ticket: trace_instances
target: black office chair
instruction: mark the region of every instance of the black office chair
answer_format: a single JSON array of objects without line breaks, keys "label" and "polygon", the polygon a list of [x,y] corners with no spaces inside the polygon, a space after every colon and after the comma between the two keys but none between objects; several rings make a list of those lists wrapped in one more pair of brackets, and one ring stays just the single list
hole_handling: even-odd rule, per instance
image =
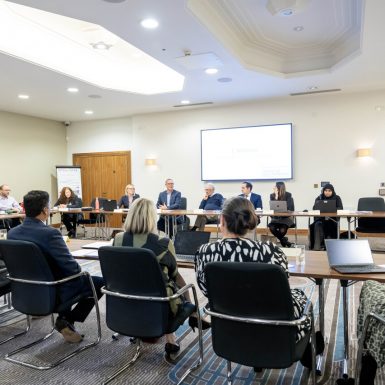
[{"label": "black office chair", "polygon": [[[106,316],[107,326],[112,330],[120,334],[136,338],[138,344],[135,355],[126,365],[106,380],[104,384],[108,383],[134,363],[140,355],[142,344],[142,338],[156,338],[175,331],[198,307],[198,302],[195,288],[193,284],[186,285],[175,294],[171,296],[167,296],[161,268],[153,252],[147,249],[127,247],[115,247],[107,246],[99,249],[99,257],[102,272],[106,286],[101,291],[106,294]],[[193,292],[194,304],[188,303],[182,304],[176,317],[171,316],[169,302],[181,296],[190,288]],[[199,367],[203,360],[203,351],[201,322],[199,311],[197,311],[199,330],[199,343],[200,357],[196,365],[191,367],[180,379],[179,384],[187,377],[189,373]]]},{"label": "black office chair", "polygon": [[[368,233],[385,233],[385,218],[358,218],[358,225],[355,232]],[[383,198],[379,197],[365,197],[365,198],[359,198],[357,210],[360,211],[381,211],[385,212],[385,203]]]},{"label": "black office chair", "polygon": [[[177,220],[177,231],[180,231],[189,230],[190,222],[190,220],[188,216],[184,215],[185,216],[178,217]],[[185,197],[181,197],[180,204],[180,210],[187,210],[187,198]]]},{"label": "black office chair", "polygon": [[[203,310],[211,316],[212,328],[212,346],[217,355],[227,360],[227,370],[228,384],[232,384],[231,361],[247,366],[258,368],[286,368],[301,359],[310,338],[312,355],[312,382],[316,384],[314,335],[314,326],[311,302],[307,303],[303,317],[295,320],[291,292],[286,274],[280,266],[269,264],[247,262],[243,263],[235,262],[214,262],[206,265],[205,270],[209,303],[209,308]],[[303,324],[310,314],[312,321],[312,329],[296,344],[297,325]]]},{"label": "black office chair", "polygon": [[[28,316],[28,324],[30,324],[30,317],[51,315],[52,330],[46,336],[6,354],[5,359],[11,362],[35,369],[49,369],[54,367],[84,350],[95,345],[100,341],[101,335],[100,319],[98,301],[92,279],[88,272],[81,272],[72,276],[59,280],[55,280],[52,273],[47,260],[38,246],[31,242],[10,240],[0,240],[0,252],[4,259],[9,274],[9,278],[11,282],[12,304],[16,310]],[[76,303],[83,298],[82,294],[64,303],[57,303],[57,286],[63,283],[78,279],[83,276],[87,277],[91,287],[96,311],[98,334],[96,340],[80,347],[54,362],[50,363],[45,366],[40,366],[11,357],[16,354],[49,338],[54,332],[54,321],[53,314],[61,311]]]}]

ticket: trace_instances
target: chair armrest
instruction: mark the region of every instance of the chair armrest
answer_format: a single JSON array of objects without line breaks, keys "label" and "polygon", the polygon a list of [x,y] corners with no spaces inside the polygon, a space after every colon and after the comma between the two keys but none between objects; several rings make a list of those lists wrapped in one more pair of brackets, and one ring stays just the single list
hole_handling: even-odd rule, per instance
[{"label": "chair armrest", "polygon": [[311,302],[312,301],[308,300],[305,306],[304,313],[301,318],[290,321],[280,320],[270,320],[257,318],[234,316],[225,314],[212,311],[206,307],[203,309],[205,313],[211,316],[211,317],[215,317],[231,321],[248,323],[257,324],[271,325],[280,326],[297,326],[302,324],[306,321],[308,316],[312,314],[312,309]]},{"label": "chair armrest", "polygon": [[21,283],[34,284],[44,285],[51,286],[58,285],[78,278],[82,276],[90,276],[89,272],[83,271],[68,277],[64,278],[60,280],[52,281],[41,281],[29,280],[17,278],[11,277],[13,276],[8,275],[8,278],[12,281]]}]

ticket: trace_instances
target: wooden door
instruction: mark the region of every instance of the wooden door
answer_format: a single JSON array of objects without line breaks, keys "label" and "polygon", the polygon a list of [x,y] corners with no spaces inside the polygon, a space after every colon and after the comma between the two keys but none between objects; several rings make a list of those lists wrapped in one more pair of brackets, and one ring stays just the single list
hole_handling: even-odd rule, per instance
[{"label": "wooden door", "polygon": [[[131,152],[99,152],[97,153],[87,153],[73,154],[73,165],[80,166],[81,168],[82,182],[83,206],[88,206],[93,198],[100,197],[119,200],[124,193],[125,186],[131,182]],[[115,216],[111,218],[111,227],[122,227],[121,216]]]}]

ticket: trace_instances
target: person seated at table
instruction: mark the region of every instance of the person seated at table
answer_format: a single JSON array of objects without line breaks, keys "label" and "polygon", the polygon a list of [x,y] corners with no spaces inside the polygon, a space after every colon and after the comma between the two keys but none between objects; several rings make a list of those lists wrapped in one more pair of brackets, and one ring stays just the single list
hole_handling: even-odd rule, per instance
[{"label": "person seated at table", "polygon": [[[16,200],[16,199],[11,196],[10,195],[11,190],[9,186],[5,184],[0,185],[0,210],[10,214],[13,213],[18,213],[22,212],[22,208]],[[5,219],[3,220],[5,228],[9,229],[14,227],[20,224],[20,218],[11,218],[9,219]]]},{"label": "person seated at table", "polygon": [[[150,200],[145,198],[140,198],[134,201],[128,213],[123,227],[125,231],[116,234],[113,246],[123,246],[138,247],[148,249],[154,252],[160,265],[162,270],[168,296],[175,294],[179,287],[183,287],[186,283],[178,271],[175,250],[173,243],[168,237],[160,238],[156,233],[156,224],[157,216],[154,203]],[[175,339],[175,335],[172,333],[166,335],[166,341],[165,350],[167,354],[179,352],[180,348]],[[180,298],[170,302],[170,309],[174,317],[178,317],[178,306],[181,302]],[[189,319],[189,325],[194,329],[197,325],[197,318],[195,312]],[[211,326],[208,322],[202,320],[202,328],[206,329]],[[185,295],[186,300],[191,301],[188,291]]]},{"label": "person seated at table", "polygon": [[242,194],[238,195],[245,198],[249,200],[253,205],[255,209],[262,209],[263,207],[262,202],[261,195],[252,192],[253,187],[252,183],[246,181],[241,184],[241,188]]},{"label": "person seated at table", "polygon": [[[160,193],[156,205],[157,208],[163,210],[176,210],[180,209],[181,201],[181,192],[174,190],[174,182],[172,178],[167,178],[165,182],[166,190]],[[172,218],[169,216],[160,216],[159,221],[158,219],[157,226],[158,230],[165,232],[165,218],[167,218],[169,227],[169,237],[173,237]],[[176,223],[182,223],[182,218],[184,217],[180,216],[176,218]]]},{"label": "person seated at table", "polygon": [[126,208],[126,209],[130,208],[134,200],[139,198],[140,197],[139,195],[135,193],[135,186],[132,184],[128,184],[125,188],[125,195],[122,196],[118,202],[118,207],[121,208]]},{"label": "person seated at table", "polygon": [[[377,321],[372,321],[369,325],[364,343],[364,355],[362,356],[360,376],[360,384],[370,385],[374,385],[377,369],[382,367],[385,363],[385,325]],[[363,331],[365,319],[369,313],[373,313],[385,319],[385,284],[369,280],[363,284],[360,294],[360,298],[357,316],[357,336],[360,338]]]},{"label": "person seated at table", "polygon": [[[289,278],[288,265],[288,261],[285,255],[276,245],[271,242],[264,242],[251,240],[244,237],[249,230],[255,229],[257,222],[257,218],[252,203],[247,199],[240,197],[234,197],[225,202],[220,219],[220,228],[222,235],[222,239],[215,242],[202,245],[197,252],[195,258],[195,267],[197,282],[199,287],[204,295],[207,296],[206,280],[204,270],[206,264],[212,262],[248,262],[278,264],[284,270]],[[301,318],[307,301],[305,294],[299,289],[291,289],[293,302],[295,318]],[[310,316],[306,324],[299,327],[296,336],[298,342],[311,327],[311,321]],[[250,293],[245,293],[245,295],[250,295]],[[258,293],[253,293],[253,295],[258,295]]]},{"label": "person seated at table", "polygon": [[[271,232],[280,242],[283,247],[291,247],[292,243],[287,240],[289,239],[285,236],[289,227],[293,227],[295,223],[292,216],[287,217],[273,216],[268,226]],[[294,201],[291,193],[286,191],[286,187],[284,182],[280,181],[274,185],[272,194],[270,194],[270,201],[287,201],[287,211],[294,211]]]},{"label": "person seated at table", "polygon": [[[211,183],[207,183],[204,188],[204,195],[202,201],[200,202],[199,209],[208,210],[221,210],[223,203],[224,199],[222,195],[218,193],[215,193],[215,186]],[[192,226],[191,231],[199,230],[203,231],[206,223],[213,224],[213,223],[218,224],[218,215],[198,215],[195,222],[193,228]]]},{"label": "person seated at table", "polygon": [[[317,250],[324,250],[325,248],[324,239],[333,239],[337,238],[337,234],[338,228],[337,221],[340,219],[335,217],[331,218],[319,217],[315,217],[314,222],[310,225],[309,229],[310,245],[310,249]],[[334,188],[332,184],[328,183],[322,189],[321,193],[315,200],[313,208],[315,210],[316,202],[322,200],[335,200],[337,210],[343,209],[343,205],[340,196],[336,195]]]},{"label": "person seated at table", "polygon": [[[81,268],[72,255],[58,230],[51,226],[45,225],[50,213],[49,204],[49,195],[46,191],[34,190],[29,192],[24,196],[23,200],[26,217],[22,224],[12,229],[8,233],[8,239],[33,242],[40,248],[46,258],[49,265],[51,267],[54,280],[60,280],[72,276],[81,272]],[[83,341],[83,336],[77,332],[74,326],[75,322],[84,322],[88,315],[94,307],[94,302],[90,285],[86,277],[59,285],[58,294],[56,300],[58,304],[68,302],[72,298],[78,298],[80,294],[88,296],[79,300],[75,306],[64,309],[59,313],[55,323],[55,329],[62,334],[65,341],[72,343],[77,343]],[[102,297],[101,288],[104,284],[103,277],[91,276],[93,281],[98,299]]]},{"label": "person seated at table", "polygon": [[[64,186],[61,191],[58,199],[54,206],[61,208],[82,208],[82,200],[74,192],[69,186]],[[62,221],[65,226],[67,230],[67,235],[71,238],[76,238],[76,232],[77,222],[81,214],[73,213],[61,213]]]}]

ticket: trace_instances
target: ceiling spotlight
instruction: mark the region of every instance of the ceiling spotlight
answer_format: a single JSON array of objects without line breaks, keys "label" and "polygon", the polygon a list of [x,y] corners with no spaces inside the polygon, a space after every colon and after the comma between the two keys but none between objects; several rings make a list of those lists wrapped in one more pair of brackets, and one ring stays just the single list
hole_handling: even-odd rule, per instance
[{"label": "ceiling spotlight", "polygon": [[141,25],[143,28],[150,29],[155,29],[159,26],[159,22],[158,21],[154,19],[149,18],[141,21]]},{"label": "ceiling spotlight", "polygon": [[310,86],[309,85],[308,90],[313,91],[318,89],[318,86]]},{"label": "ceiling spotlight", "polygon": [[385,109],[385,107],[380,105],[379,105],[375,107],[375,110],[379,112],[382,111],[384,111]]},{"label": "ceiling spotlight", "polygon": [[302,26],[297,26],[293,28],[294,31],[299,32],[303,31],[304,29],[304,27]]},{"label": "ceiling spotlight", "polygon": [[215,74],[219,71],[218,70],[217,68],[207,68],[205,71],[205,73],[210,75]]},{"label": "ceiling spotlight", "polygon": [[268,0],[266,4],[267,10],[274,16],[290,17],[304,10],[309,4],[310,0]]},{"label": "ceiling spotlight", "polygon": [[87,115],[92,115],[94,112],[91,110],[86,110],[83,112]]},{"label": "ceiling spotlight", "polygon": [[92,94],[88,95],[89,98],[94,99],[98,99],[102,98],[102,96],[98,94]]},{"label": "ceiling spotlight", "polygon": [[18,97],[20,99],[25,99],[23,100],[29,99],[29,95],[23,94],[19,94]]},{"label": "ceiling spotlight", "polygon": [[66,89],[68,90],[67,91],[71,93],[76,93],[80,90],[78,88],[74,87],[70,87]]},{"label": "ceiling spotlight", "polygon": [[188,100],[182,100],[180,103],[184,105],[190,104],[190,101]]},{"label": "ceiling spotlight", "polygon": [[221,77],[223,78],[218,78],[217,81],[223,83],[232,82],[232,78],[226,77]]},{"label": "ceiling spotlight", "polygon": [[90,43],[90,44],[94,49],[101,50],[107,50],[111,48],[112,46],[112,44],[108,44],[102,41],[101,41],[94,43]]},{"label": "ceiling spotlight", "polygon": [[105,2],[116,3],[121,3],[125,1],[126,0],[104,0]]}]

